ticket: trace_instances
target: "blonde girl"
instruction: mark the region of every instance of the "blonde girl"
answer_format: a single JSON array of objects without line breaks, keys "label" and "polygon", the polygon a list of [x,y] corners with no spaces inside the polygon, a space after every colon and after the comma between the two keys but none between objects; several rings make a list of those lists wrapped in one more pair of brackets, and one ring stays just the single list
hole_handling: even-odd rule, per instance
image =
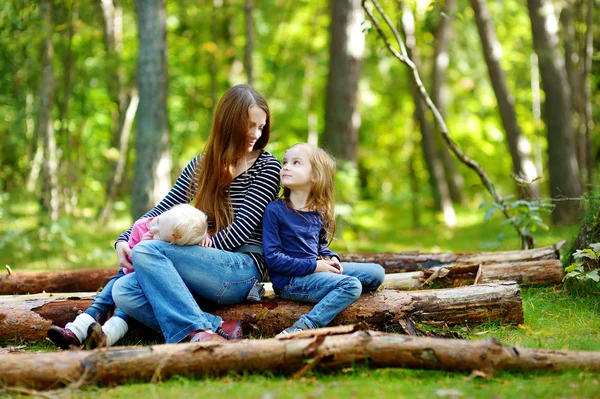
[{"label": "blonde girl", "polygon": [[263,246],[265,259],[275,292],[282,298],[316,304],[309,314],[302,315],[291,327],[285,329],[282,334],[327,326],[338,314],[358,299],[363,292],[375,291],[384,280],[384,270],[379,264],[365,263],[341,263],[339,256],[328,248],[335,232],[334,205],[334,188],[335,160],[325,151],[310,144],[302,143],[293,146],[286,151],[280,175],[283,186],[283,198],[268,205],[263,218]]}]

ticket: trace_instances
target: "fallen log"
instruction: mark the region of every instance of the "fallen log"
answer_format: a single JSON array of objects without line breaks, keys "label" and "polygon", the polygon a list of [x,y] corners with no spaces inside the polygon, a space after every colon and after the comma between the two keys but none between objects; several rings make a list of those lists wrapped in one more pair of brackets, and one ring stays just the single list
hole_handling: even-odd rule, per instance
[{"label": "fallen log", "polygon": [[[410,289],[427,288],[427,284],[422,284],[427,280],[431,281],[436,280],[436,286],[445,287],[453,287],[473,284],[479,268],[481,266],[482,282],[503,281],[515,281],[522,286],[552,284],[559,284],[562,280],[564,273],[561,262],[556,259],[542,259],[522,262],[518,261],[482,264],[478,263],[454,263],[414,272],[392,273],[387,274],[382,288],[406,290]],[[93,292],[105,285],[108,280],[117,273],[113,270],[102,270],[93,269],[85,270],[50,272],[13,273],[5,276],[0,276],[0,295],[14,295],[59,292]],[[265,287],[268,293],[274,294],[271,285],[267,283]]]},{"label": "fallen log", "polygon": [[372,262],[381,264],[385,269],[387,273],[394,273],[405,272],[428,269],[433,267],[459,263],[466,264],[483,264],[517,262],[524,262],[537,260],[560,259],[559,251],[566,243],[566,241],[562,241],[557,244],[541,248],[528,250],[505,251],[473,253],[443,253],[439,254],[412,252],[390,253],[372,253],[340,254],[342,261],[363,263]]},{"label": "fallen log", "polygon": [[564,276],[564,269],[560,260],[544,260],[525,262],[499,263],[487,264],[453,264],[420,271],[401,273],[386,274],[382,287],[386,289],[405,290],[423,289],[433,287],[454,287],[475,284],[478,273],[480,277],[478,283],[489,283],[497,281],[515,281],[521,286],[535,286],[551,284],[560,284]]},{"label": "fallen log", "polygon": [[0,276],[0,295],[16,295],[59,292],[94,292],[105,285],[111,277],[117,274],[117,269],[87,269],[83,270],[56,271],[50,272],[21,272],[17,273],[11,272],[9,274]]},{"label": "fallen log", "polygon": [[302,376],[312,369],[337,369],[365,363],[374,368],[390,367],[458,371],[467,372],[477,370],[491,376],[495,371],[508,370],[520,371],[578,369],[600,371],[600,352],[539,350],[507,346],[494,339],[478,341],[415,337],[371,331],[360,331],[357,326],[342,326],[305,331],[280,338],[137,347],[127,347],[90,351],[68,351],[48,353],[15,353],[0,355],[0,379],[5,387],[22,386],[39,389],[49,389],[71,384],[80,385],[113,385],[136,381],[160,381],[177,375],[190,376],[219,376],[235,372],[270,373],[274,372]]},{"label": "fallen log", "polygon": [[[387,325],[409,318],[415,321],[430,324],[446,324],[451,325],[460,323],[479,324],[494,320],[504,324],[516,324],[523,323],[523,309],[518,285],[514,281],[495,284],[489,284],[436,290],[407,292],[390,290],[384,290],[364,295],[355,303],[337,316],[330,325],[344,325],[364,322],[375,328],[383,328]],[[46,331],[52,324],[62,326],[91,304],[94,294],[86,293],[75,294],[22,296],[0,296],[0,340],[11,340],[33,341],[45,338]],[[259,302],[212,308],[203,305],[203,309],[210,311],[227,320],[234,319],[242,320],[244,324],[263,336],[272,336],[288,327],[303,314],[309,312],[313,305],[274,298],[266,298]]]}]

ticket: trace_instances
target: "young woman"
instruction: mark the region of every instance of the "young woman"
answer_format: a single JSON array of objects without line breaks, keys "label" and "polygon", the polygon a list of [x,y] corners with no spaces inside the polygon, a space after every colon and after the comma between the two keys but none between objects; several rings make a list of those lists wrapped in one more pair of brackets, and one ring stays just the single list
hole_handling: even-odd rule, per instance
[{"label": "young woman", "polygon": [[175,246],[156,240],[141,242],[130,251],[127,242],[129,230],[119,237],[116,246],[120,266],[130,267],[127,257],[130,252],[136,272],[120,278],[113,287],[114,302],[129,315],[162,333],[167,343],[173,343],[190,340],[199,341],[238,337],[241,333],[239,323],[235,322],[223,324],[220,317],[202,311],[194,299],[194,295],[221,304],[236,304],[248,299],[260,299],[258,283],[264,278],[266,270],[261,244],[262,231],[261,220],[267,204],[277,197],[281,164],[264,149],[270,137],[270,113],[266,102],[261,95],[247,85],[238,85],[226,92],[219,102],[210,135],[203,154],[191,161],[179,177],[170,193],[144,217],[159,215],[177,204],[191,202],[208,215],[211,246]]},{"label": "young woman", "polygon": [[263,247],[269,273],[275,292],[284,299],[316,303],[310,313],[304,315],[290,327],[284,330],[282,334],[327,326],[338,314],[358,299],[363,292],[376,290],[384,280],[384,269],[377,264],[340,263],[340,257],[328,248],[335,231],[334,206],[334,184],[335,162],[329,154],[320,148],[307,144],[297,144],[286,151],[281,172],[281,180],[284,187],[283,198],[268,205],[263,220]]}]

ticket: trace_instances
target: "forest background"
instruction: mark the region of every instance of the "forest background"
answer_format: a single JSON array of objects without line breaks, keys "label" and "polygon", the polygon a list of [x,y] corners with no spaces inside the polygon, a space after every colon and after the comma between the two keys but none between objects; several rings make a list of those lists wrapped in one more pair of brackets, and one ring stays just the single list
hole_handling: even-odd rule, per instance
[{"label": "forest background", "polygon": [[[0,2],[0,261],[15,271],[115,267],[114,239],[161,198],[187,162],[201,151],[208,136],[216,100],[232,85],[249,82],[266,97],[272,111],[272,135],[268,150],[281,160],[286,147],[305,140],[329,148],[338,160],[337,197],[338,234],[332,248],[340,253],[363,251],[470,251],[519,249],[523,244],[499,208],[510,211],[517,226],[535,237],[537,247],[573,239],[596,196],[600,139],[595,122],[600,116],[599,17],[597,0],[513,0],[381,1],[381,5],[400,32],[424,86],[446,122],[448,133],[463,153],[484,168],[502,203],[495,203],[479,175],[448,152],[431,111],[424,104],[410,69],[390,52],[358,0],[285,1],[281,0],[144,1],[8,0]],[[377,394],[382,397],[460,397],[464,392],[471,397],[555,397],[567,390],[571,397],[590,397],[600,391],[598,377],[591,373],[525,375],[505,374],[485,384],[442,372],[395,370],[373,371],[361,367],[294,383],[272,377],[235,377],[217,381],[176,379],[158,389],[152,385],[86,392],[88,397],[119,397],[140,393],[146,396],[179,397],[190,387],[210,393],[266,397],[319,396],[326,387],[331,398]],[[555,349],[600,350],[600,301],[547,288],[522,290],[526,323],[518,328],[488,325],[454,331],[465,338],[499,337],[504,343]],[[366,1],[392,44],[402,52],[372,1]]]},{"label": "forest background", "polygon": [[[138,10],[129,2],[31,1],[15,0],[1,3],[0,118],[0,246],[4,263],[19,268],[113,266],[112,239],[163,196],[185,164],[202,150],[210,129],[212,114],[218,97],[234,84],[249,82],[268,99],[272,112],[272,139],[268,148],[278,159],[291,144],[306,140],[329,148],[339,161],[337,209],[340,228],[334,248],[340,251],[420,249],[430,251],[446,250],[519,249],[513,227],[479,209],[481,202],[494,202],[477,175],[448,152],[432,116],[418,96],[410,70],[389,52],[358,1],[215,1],[139,2]],[[597,180],[597,163],[600,140],[593,122],[599,114],[597,46],[599,35],[594,1],[532,1],[528,4],[520,1],[452,1],[384,2],[382,6],[406,39],[409,54],[418,67],[423,83],[445,120],[451,137],[465,154],[483,167],[501,197],[514,207],[522,227],[547,235],[548,226],[578,224],[586,202],[580,200]],[[558,206],[549,218],[543,210],[551,202]],[[514,203],[521,198],[545,200]]]}]

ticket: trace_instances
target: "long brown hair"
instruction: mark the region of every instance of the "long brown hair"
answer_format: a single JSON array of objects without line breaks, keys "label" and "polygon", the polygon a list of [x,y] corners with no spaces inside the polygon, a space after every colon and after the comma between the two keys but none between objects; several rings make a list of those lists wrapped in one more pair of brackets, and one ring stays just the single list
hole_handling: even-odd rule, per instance
[{"label": "long brown hair", "polygon": [[230,88],[222,97],[217,106],[211,131],[205,148],[204,155],[195,171],[197,182],[197,190],[194,203],[195,207],[205,212],[212,223],[209,232],[213,234],[230,225],[233,219],[233,212],[230,200],[228,188],[233,180],[233,166],[246,154],[250,122],[248,112],[251,106],[257,106],[266,113],[266,122],[262,130],[262,136],[256,141],[253,150],[263,150],[269,140],[270,134],[270,111],[264,98],[249,85],[241,84]]},{"label": "long brown hair", "polygon": [[[312,171],[312,184],[310,193],[307,200],[307,209],[317,211],[323,220],[323,225],[328,237],[328,244],[330,244],[334,237],[336,226],[334,213],[335,193],[334,182],[335,178],[336,164],[335,159],[325,150],[307,143],[299,143],[290,148],[300,146],[306,150]],[[290,188],[283,187],[283,197],[287,205],[293,208],[290,199]]]}]

